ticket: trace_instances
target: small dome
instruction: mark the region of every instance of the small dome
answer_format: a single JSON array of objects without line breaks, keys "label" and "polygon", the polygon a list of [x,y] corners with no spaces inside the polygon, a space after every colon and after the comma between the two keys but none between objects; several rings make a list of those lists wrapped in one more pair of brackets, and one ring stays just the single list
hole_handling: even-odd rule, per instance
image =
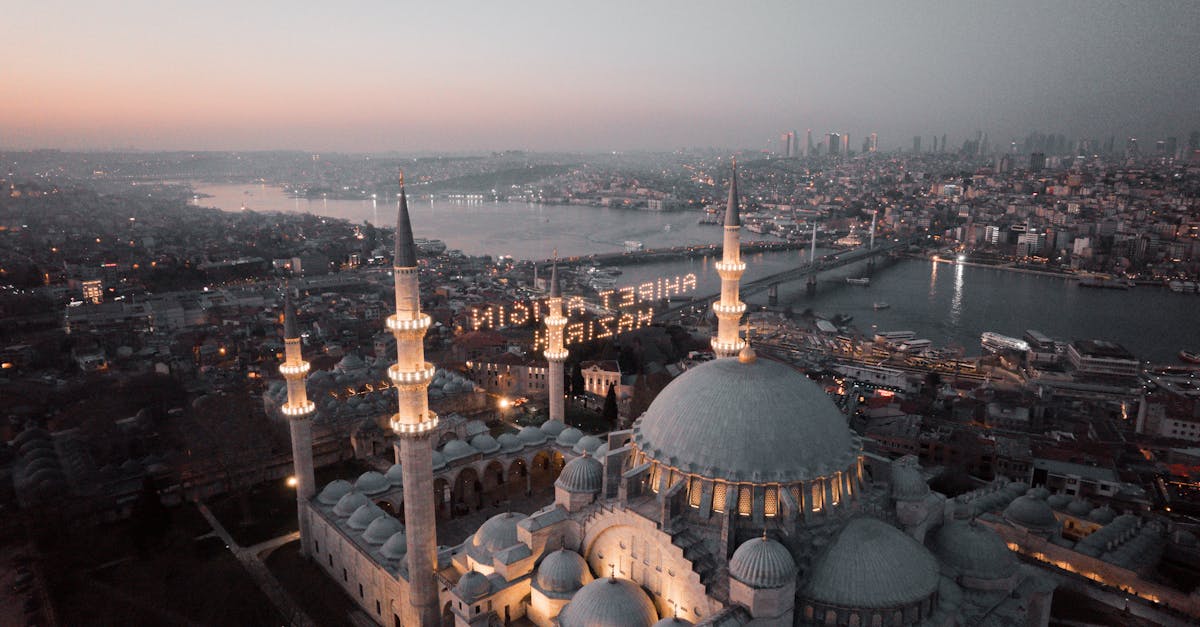
[{"label": "small dome", "polygon": [[403,483],[403,470],[401,464],[393,464],[386,472],[384,475],[390,484],[395,487],[400,487]]},{"label": "small dome", "polygon": [[524,443],[531,445],[536,445],[544,443],[547,438],[547,434],[539,428],[531,426],[526,426],[519,431],[518,436]]},{"label": "small dome", "polygon": [[470,445],[477,450],[485,454],[493,453],[500,450],[500,444],[490,434],[484,433],[475,436],[470,442]]},{"label": "small dome", "polygon": [[911,465],[902,463],[892,465],[891,487],[893,499],[900,501],[919,501],[925,499],[930,494],[930,488],[918,469]]},{"label": "small dome", "polygon": [[354,488],[348,481],[341,479],[337,479],[327,484],[317,497],[318,502],[325,505],[330,506],[334,505]]},{"label": "small dome", "polygon": [[1046,500],[1039,499],[1030,495],[1024,495],[1013,500],[1004,511],[1004,517],[1011,522],[1032,531],[1039,532],[1050,532],[1056,529],[1058,524],[1052,510]]},{"label": "small dome", "polygon": [[602,445],[603,441],[599,438],[593,435],[585,435],[578,440],[573,447],[573,451],[580,454],[585,452],[592,453]]},{"label": "small dome", "polygon": [[517,525],[525,516],[511,512],[494,516],[483,523],[472,536],[466,550],[469,556],[481,563],[490,563],[495,552],[508,548],[518,543]]},{"label": "small dome", "polygon": [[403,558],[407,549],[406,536],[403,530],[395,533],[386,540],[380,550],[380,552],[385,558],[396,560]]},{"label": "small dome", "polygon": [[1087,518],[1092,521],[1104,525],[1113,521],[1116,516],[1116,512],[1107,505],[1103,505],[1095,508],[1088,513]]},{"label": "small dome", "polygon": [[635,583],[627,579],[605,578],[593,581],[580,589],[563,609],[558,617],[561,627],[651,627],[658,619],[657,611],[646,593]]},{"label": "small dome", "polygon": [[677,617],[668,617],[662,619],[654,624],[652,627],[692,627],[693,623]]},{"label": "small dome", "polygon": [[927,549],[911,537],[888,524],[873,518],[857,518],[850,521],[815,560],[812,572],[803,594],[805,598],[824,604],[855,608],[885,608],[907,605],[928,599],[937,589],[940,576],[937,561]]},{"label": "small dome", "polygon": [[448,463],[457,460],[475,455],[478,451],[462,440],[455,439],[448,442],[444,445],[441,451]]},{"label": "small dome", "polygon": [[354,489],[359,492],[370,495],[377,494],[388,490],[391,484],[387,478],[382,474],[376,471],[366,471],[355,482]]},{"label": "small dome", "polygon": [[1086,500],[1081,498],[1077,498],[1069,503],[1066,508],[1066,511],[1071,514],[1078,517],[1083,517],[1090,513],[1094,506]]},{"label": "small dome", "polygon": [[356,509],[347,521],[347,525],[351,528],[357,530],[365,530],[373,521],[382,516],[386,516],[386,513],[377,505],[371,502],[367,502]]},{"label": "small dome", "polygon": [[553,438],[557,437],[561,432],[567,428],[565,424],[561,421],[552,419],[547,421],[540,426],[540,430],[548,436],[548,437]]},{"label": "small dome", "polygon": [[468,440],[479,434],[488,433],[489,429],[483,421],[479,420],[470,420],[465,423],[465,430]]},{"label": "small dome", "polygon": [[442,452],[434,450],[432,454],[432,466],[434,470],[442,469],[446,467],[447,463],[445,455]]},{"label": "small dome", "polygon": [[952,577],[960,574],[984,580],[993,580],[1007,578],[1015,572],[1018,566],[1016,558],[999,535],[987,528],[972,521],[960,520],[953,520],[944,525],[936,534],[930,548],[937,557],[944,569],[948,568],[952,570]]},{"label": "small dome", "polygon": [[467,571],[459,580],[455,588],[455,593],[464,600],[471,601],[488,595],[491,591],[491,584],[487,577],[482,574],[475,571]]},{"label": "small dome", "polygon": [[601,460],[606,456],[609,451],[609,446],[607,442],[603,442],[593,453],[593,456]]},{"label": "small dome", "polygon": [[356,510],[369,502],[366,496],[357,492],[348,492],[338,500],[332,511],[338,516],[344,518],[353,514]]},{"label": "small dome", "polygon": [[375,545],[381,545],[393,535],[403,531],[403,526],[397,518],[389,515],[384,515],[376,518],[369,524],[363,534],[363,539],[370,544]]},{"label": "small dome", "polygon": [[582,493],[587,492],[599,492],[602,486],[603,476],[603,465],[586,453],[566,463],[554,485],[570,492]]},{"label": "small dome", "polygon": [[1024,493],[1035,496],[1038,498],[1046,499],[1050,497],[1051,495],[1050,491],[1044,487],[1040,486],[1038,487],[1030,488]]},{"label": "small dome", "polygon": [[542,592],[566,594],[573,593],[592,581],[593,577],[586,563],[580,555],[572,551],[561,549],[547,555],[537,569],[535,580],[536,585]]},{"label": "small dome", "polygon": [[570,447],[575,445],[583,436],[583,432],[574,427],[568,427],[558,434],[555,440],[557,445]]},{"label": "small dome", "polygon": [[1069,495],[1063,494],[1054,494],[1046,497],[1047,504],[1053,509],[1058,510],[1065,509],[1072,499]]},{"label": "small dome", "polygon": [[524,447],[524,443],[516,434],[510,433],[503,433],[496,440],[499,445],[501,451],[505,453],[510,453],[519,451]]},{"label": "small dome", "polygon": [[796,563],[787,548],[775,540],[762,537],[749,540],[741,544],[734,553],[729,562],[729,574],[739,581],[754,588],[778,588],[795,581],[797,569]]}]

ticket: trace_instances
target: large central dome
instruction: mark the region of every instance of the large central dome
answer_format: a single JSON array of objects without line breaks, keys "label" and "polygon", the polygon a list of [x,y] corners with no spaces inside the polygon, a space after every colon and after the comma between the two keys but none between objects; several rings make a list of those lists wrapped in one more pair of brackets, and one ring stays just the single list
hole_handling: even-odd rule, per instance
[{"label": "large central dome", "polygon": [[843,415],[819,386],[787,365],[770,360],[726,358],[705,363],[686,372],[666,387],[634,426],[634,444],[651,459],[683,472],[736,482],[790,483],[821,477],[853,465],[860,450],[860,442],[851,434]]}]

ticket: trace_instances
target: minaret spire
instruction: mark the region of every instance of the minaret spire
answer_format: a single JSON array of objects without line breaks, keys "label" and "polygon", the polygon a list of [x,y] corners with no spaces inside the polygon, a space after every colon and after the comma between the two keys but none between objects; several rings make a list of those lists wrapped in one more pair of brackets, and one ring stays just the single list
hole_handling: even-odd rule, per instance
[{"label": "minaret spire", "polygon": [[565,418],[564,400],[565,396],[564,385],[564,364],[569,352],[564,348],[563,331],[567,321],[563,314],[562,292],[557,269],[557,255],[551,271],[549,297],[547,303],[549,311],[544,320],[547,331],[547,348],[544,354],[548,361],[547,375],[549,380],[548,392],[549,398],[549,419],[563,422]]},{"label": "minaret spire", "polygon": [[397,391],[398,411],[392,418],[391,427],[399,436],[399,461],[401,465],[406,526],[408,597],[404,610],[406,625],[438,625],[440,621],[436,575],[437,557],[432,464],[432,435],[439,418],[428,409],[428,387],[435,373],[435,367],[424,360],[423,340],[432,318],[421,312],[417,260],[401,171],[393,271],[395,286],[395,313],[387,318],[386,325],[396,339],[398,363],[388,368],[388,375]]},{"label": "minaret spire", "polygon": [[310,548],[312,541],[306,503],[313,497],[315,490],[311,427],[311,416],[315,409],[314,403],[306,398],[306,377],[310,367],[308,362],[303,359],[301,342],[297,328],[297,318],[289,285],[285,287],[284,321],[285,359],[279,368],[287,383],[287,401],[281,408],[282,413],[288,417],[292,448],[294,472],[296,483],[297,509],[301,543],[301,553],[306,556],[311,554]]},{"label": "minaret spire", "polygon": [[746,267],[740,256],[740,223],[736,160],[734,160],[732,166],[728,200],[725,215],[722,259],[714,264],[721,279],[721,299],[712,306],[718,320],[718,333],[710,340],[717,358],[736,356],[746,343],[739,336],[739,322],[746,308],[745,304],[739,300],[739,281]]}]

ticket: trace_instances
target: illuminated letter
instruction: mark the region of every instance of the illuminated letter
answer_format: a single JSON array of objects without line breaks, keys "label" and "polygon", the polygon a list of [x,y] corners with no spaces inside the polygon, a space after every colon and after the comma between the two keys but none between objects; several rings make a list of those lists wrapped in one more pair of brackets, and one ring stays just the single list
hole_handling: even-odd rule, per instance
[{"label": "illuminated letter", "polygon": [[695,290],[697,281],[695,273],[689,273],[683,277],[682,284],[682,292],[689,292]]},{"label": "illuminated letter", "polygon": [[677,295],[681,293],[680,286],[680,277],[677,276],[672,279],[668,279],[666,278],[660,279],[661,287],[659,294],[660,298],[668,298],[673,294]]},{"label": "illuminated letter", "polygon": [[613,334],[611,329],[611,325],[614,319],[611,315],[598,320],[597,324],[601,330],[597,337],[599,339],[611,338]]},{"label": "illuminated letter", "polygon": [[635,291],[633,287],[624,287],[619,289],[621,297],[618,306],[622,308],[632,306],[635,302]]},{"label": "illuminated letter", "polygon": [[480,316],[480,312],[479,308],[472,308],[471,314],[472,330],[478,331],[486,325],[487,321],[486,317],[482,318]]},{"label": "illuminated letter", "polygon": [[649,326],[653,323],[654,312],[653,308],[648,308],[636,312],[635,328],[641,328],[644,326]]},{"label": "illuminated letter", "polygon": [[634,329],[634,317],[628,313],[622,313],[619,318],[617,328],[617,333],[622,333]]},{"label": "illuminated letter", "polygon": [[581,315],[586,314],[586,306],[583,298],[579,296],[572,296],[567,299],[567,302],[565,316],[569,317],[573,311],[577,311]]},{"label": "illuminated letter", "polygon": [[[528,308],[523,303],[517,302],[512,305],[512,311],[510,315],[510,321],[515,326],[520,326],[529,321],[530,316]],[[518,316],[518,310],[520,313]]]},{"label": "illuminated letter", "polygon": [[583,341],[584,334],[583,323],[581,322],[574,322],[565,326],[564,331],[564,344],[573,344]]},{"label": "illuminated letter", "polygon": [[647,282],[649,283],[644,283],[638,286],[637,291],[637,296],[640,301],[651,302],[655,301],[655,287],[654,283]]},{"label": "illuminated letter", "polygon": [[613,294],[613,290],[605,290],[597,293],[601,300],[601,306],[606,309],[611,307],[609,300],[611,295]]}]

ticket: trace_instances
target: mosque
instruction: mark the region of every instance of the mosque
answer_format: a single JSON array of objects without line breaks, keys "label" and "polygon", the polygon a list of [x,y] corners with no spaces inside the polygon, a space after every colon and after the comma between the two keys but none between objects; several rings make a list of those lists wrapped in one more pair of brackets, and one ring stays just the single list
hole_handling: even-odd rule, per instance
[{"label": "mosque", "polygon": [[[1041,569],[1021,563],[996,530],[978,519],[987,510],[932,493],[912,457],[893,461],[867,454],[845,418],[819,386],[788,365],[758,356],[739,334],[738,324],[747,306],[738,299],[742,262],[735,164],[725,215],[720,300],[713,305],[719,328],[711,343],[717,358],[685,372],[665,388],[630,429],[592,437],[564,424],[562,294],[554,270],[547,318],[550,421],[494,438],[484,429],[440,445],[438,416],[429,410],[428,389],[438,370],[425,360],[422,340],[431,320],[420,308],[416,253],[402,176],[395,247],[395,310],[385,323],[397,340],[397,362],[386,370],[400,400],[389,426],[396,436],[396,464],[384,473],[367,471],[353,482],[338,479],[318,489],[313,480],[311,420],[316,406],[306,397],[306,372],[290,299],[286,306],[284,375],[298,487],[301,550],[381,625],[504,625],[647,627],[654,625],[1047,625],[1055,584]],[[435,524],[453,477],[465,472],[510,486],[553,481],[554,500],[530,515],[504,513],[487,520],[460,546],[437,546]],[[1017,484],[1008,488],[1009,502],[1021,493]]]}]

